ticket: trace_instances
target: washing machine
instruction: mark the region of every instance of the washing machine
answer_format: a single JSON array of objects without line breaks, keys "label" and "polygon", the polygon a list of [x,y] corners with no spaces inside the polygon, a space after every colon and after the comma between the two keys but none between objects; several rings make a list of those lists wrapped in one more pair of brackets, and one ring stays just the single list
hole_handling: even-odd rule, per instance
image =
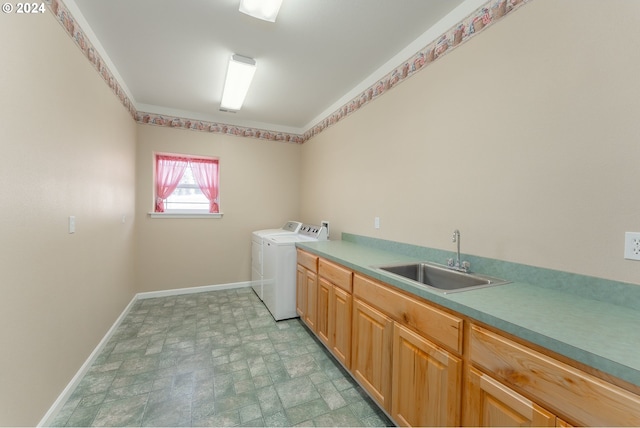
[{"label": "washing machine", "polygon": [[285,235],[272,235],[264,238],[264,274],[262,283],[263,287],[263,301],[276,321],[297,317],[296,306],[296,278],[297,260],[296,243],[313,241],[328,240],[327,231],[325,227],[304,224],[298,233]]},{"label": "washing machine", "polygon": [[251,241],[251,248],[252,254],[251,258],[252,264],[252,274],[251,272],[252,288],[260,299],[263,300],[263,281],[264,269],[263,265],[264,243],[264,238],[269,236],[295,234],[299,232],[303,224],[297,221],[289,221],[280,228],[265,229],[252,232]]}]

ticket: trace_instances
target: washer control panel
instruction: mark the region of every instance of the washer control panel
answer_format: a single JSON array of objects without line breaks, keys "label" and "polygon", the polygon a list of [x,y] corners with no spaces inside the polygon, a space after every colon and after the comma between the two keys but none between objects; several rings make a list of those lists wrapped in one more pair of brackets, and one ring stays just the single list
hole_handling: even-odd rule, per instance
[{"label": "washer control panel", "polygon": [[326,227],[322,226],[312,225],[307,224],[303,224],[300,229],[298,233],[301,235],[307,236],[319,240],[326,240],[328,239]]}]

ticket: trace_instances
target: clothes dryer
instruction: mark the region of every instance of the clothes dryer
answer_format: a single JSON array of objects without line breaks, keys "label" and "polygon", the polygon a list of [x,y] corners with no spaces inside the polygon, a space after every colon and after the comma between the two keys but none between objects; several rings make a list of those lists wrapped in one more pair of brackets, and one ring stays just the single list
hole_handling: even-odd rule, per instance
[{"label": "clothes dryer", "polygon": [[252,274],[251,272],[252,287],[254,291],[261,300],[263,300],[263,281],[264,269],[263,265],[264,245],[264,238],[268,236],[295,234],[300,230],[303,224],[297,221],[289,221],[280,228],[265,229],[252,232],[251,241],[251,246]]}]

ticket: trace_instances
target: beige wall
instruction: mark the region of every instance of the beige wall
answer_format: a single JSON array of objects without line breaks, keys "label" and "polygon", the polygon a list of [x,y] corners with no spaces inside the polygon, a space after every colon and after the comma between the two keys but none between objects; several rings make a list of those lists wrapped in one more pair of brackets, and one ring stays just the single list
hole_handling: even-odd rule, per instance
[{"label": "beige wall", "polygon": [[[640,284],[640,262],[623,260],[624,231],[640,231],[640,208],[638,166],[640,155],[640,87],[638,73],[640,66],[640,1],[535,0],[343,121],[304,144],[302,158],[302,217],[314,222],[330,219],[335,234],[343,231],[453,251],[452,230],[459,228],[462,234],[462,251],[466,253]],[[380,217],[381,229],[373,228],[375,215]]]},{"label": "beige wall", "polygon": [[[299,209],[299,167],[300,145],[193,131],[138,125],[136,231],[136,283],[140,292],[247,281],[251,279],[251,262],[250,237],[253,230],[276,227],[288,220],[298,219]],[[148,214],[153,208],[153,184],[152,177],[154,152],[168,152],[220,157],[220,208],[224,215],[222,219],[151,219]]]},{"label": "beige wall", "polygon": [[[0,172],[0,329],[0,426],[36,425],[105,334],[133,296],[133,241],[135,122],[48,11],[45,15],[3,14],[0,18],[0,141],[2,157]],[[76,215],[77,233],[68,234],[69,215]],[[127,216],[125,223],[121,223],[122,214]]]}]

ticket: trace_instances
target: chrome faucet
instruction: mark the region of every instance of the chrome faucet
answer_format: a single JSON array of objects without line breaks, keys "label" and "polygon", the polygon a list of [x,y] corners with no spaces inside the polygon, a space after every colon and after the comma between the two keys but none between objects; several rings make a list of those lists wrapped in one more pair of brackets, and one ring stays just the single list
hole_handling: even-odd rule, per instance
[{"label": "chrome faucet", "polygon": [[447,264],[450,268],[458,271],[465,272],[469,272],[470,267],[470,263],[466,261],[461,262],[460,257],[460,231],[457,229],[453,231],[452,242],[457,243],[457,248],[456,259],[454,262],[453,258],[449,258]]}]

